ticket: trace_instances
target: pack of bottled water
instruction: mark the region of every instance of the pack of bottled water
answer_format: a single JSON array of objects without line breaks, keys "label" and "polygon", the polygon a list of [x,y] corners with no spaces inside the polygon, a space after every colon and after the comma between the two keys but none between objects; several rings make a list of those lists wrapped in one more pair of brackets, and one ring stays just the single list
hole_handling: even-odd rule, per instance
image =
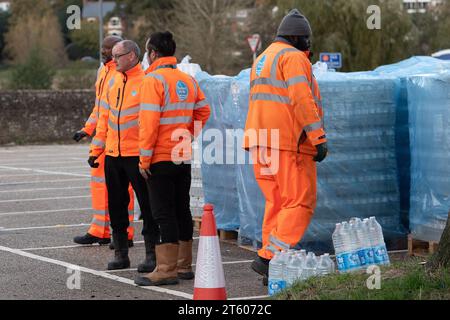
[{"label": "pack of bottled water", "polygon": [[335,272],[335,264],[328,253],[324,254],[319,257],[312,252],[307,252],[304,250],[298,250],[290,249],[277,252],[270,262],[269,267],[268,292],[271,296],[291,285],[298,280],[305,280],[314,276],[320,276],[330,274]]},{"label": "pack of bottled water", "polygon": [[370,265],[377,264],[381,265],[390,263],[383,235],[382,228],[374,216],[362,220],[359,218],[353,218],[348,222],[337,223],[332,238],[336,256],[337,267],[340,272],[348,272],[365,269]]}]

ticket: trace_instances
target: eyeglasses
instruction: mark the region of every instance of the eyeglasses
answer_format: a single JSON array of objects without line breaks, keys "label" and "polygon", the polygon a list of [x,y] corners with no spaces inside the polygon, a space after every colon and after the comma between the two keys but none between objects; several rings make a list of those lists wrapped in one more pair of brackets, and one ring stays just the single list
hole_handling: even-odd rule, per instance
[{"label": "eyeglasses", "polygon": [[117,60],[121,57],[130,53],[131,51],[128,52],[123,54],[117,55],[118,54],[111,56],[116,60]]}]

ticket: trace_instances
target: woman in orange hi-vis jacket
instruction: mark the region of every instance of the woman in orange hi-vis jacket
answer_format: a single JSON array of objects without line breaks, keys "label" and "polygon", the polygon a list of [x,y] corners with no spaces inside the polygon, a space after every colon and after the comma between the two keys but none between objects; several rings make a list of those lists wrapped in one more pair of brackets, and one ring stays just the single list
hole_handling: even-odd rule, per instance
[{"label": "woman in orange hi-vis jacket", "polygon": [[147,180],[153,217],[158,227],[158,241],[156,245],[156,257],[157,265],[154,271],[142,277],[136,278],[135,283],[142,286],[178,284],[178,279],[191,279],[195,276],[192,271],[192,245],[193,227],[190,209],[191,159],[191,141],[199,132],[209,118],[210,109],[204,95],[195,79],[177,69],[177,61],[174,57],[176,46],[171,33],[167,32],[152,34],[146,45],[150,63],[149,72],[144,79],[141,90],[140,129],[139,139],[140,153],[140,172]]},{"label": "woman in orange hi-vis jacket", "polygon": [[[91,169],[91,195],[93,214],[93,218],[90,227],[85,235],[75,237],[74,242],[80,244],[94,244],[92,243],[106,244],[110,243],[110,222],[108,210],[107,195],[104,172],[104,162],[105,156],[103,153],[98,159],[98,167]],[[73,138],[77,142],[87,136],[93,136],[98,122],[101,108],[105,109],[107,107],[106,98],[107,85],[114,75],[116,71],[116,65],[112,58],[112,47],[123,39],[116,36],[109,36],[104,39],[102,46],[102,54],[103,64],[99,70],[95,86],[96,92],[96,98],[93,110],[83,129],[77,132]],[[129,215],[130,225],[134,218],[134,203],[131,199],[129,207]],[[129,246],[133,246],[133,240],[134,229],[131,224],[128,230]],[[133,191],[130,185],[129,193],[132,200],[134,197]]]},{"label": "woman in orange hi-vis jacket", "polygon": [[252,265],[253,270],[265,276],[268,276],[268,265],[275,252],[295,246],[302,238],[311,220],[316,204],[316,161],[322,161],[327,153],[325,132],[323,126],[323,117],[319,89],[313,75],[309,55],[311,30],[308,20],[296,8],[282,19],[275,41],[259,56],[252,67],[249,109],[247,117],[243,147],[251,152],[254,163],[254,171],[256,179],[266,199],[265,211],[262,229],[262,247]]},{"label": "woman in orange hi-vis jacket", "polygon": [[112,52],[117,66],[117,72],[108,85],[106,96],[107,108],[101,110],[99,122],[97,126],[97,133],[91,144],[90,157],[88,161],[91,166],[95,166],[97,158],[105,152],[105,177],[108,193],[108,203],[115,250],[115,259],[108,264],[108,270],[129,268],[130,264],[128,255],[127,230],[129,226],[128,207],[130,200],[128,189],[130,182],[135,192],[141,209],[144,225],[142,232],[146,246],[146,261],[138,267],[138,271],[148,272],[154,269],[155,265],[154,248],[156,232],[151,213],[146,183],[140,174],[138,166],[139,160],[139,132],[138,121],[140,106],[140,87],[145,74],[139,62],[140,50],[135,41],[125,40],[115,45]]}]

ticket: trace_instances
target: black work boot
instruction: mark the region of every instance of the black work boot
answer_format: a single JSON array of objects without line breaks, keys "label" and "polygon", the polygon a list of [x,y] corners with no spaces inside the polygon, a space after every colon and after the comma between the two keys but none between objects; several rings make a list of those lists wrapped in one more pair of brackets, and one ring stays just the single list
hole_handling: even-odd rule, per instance
[{"label": "black work boot", "polygon": [[254,271],[261,275],[268,277],[269,265],[270,259],[266,259],[261,257],[258,255],[256,259],[252,262],[251,267]]},{"label": "black work boot", "polygon": [[108,238],[100,238],[92,235],[88,233],[86,233],[86,234],[82,236],[78,236],[74,237],[73,241],[78,244],[80,244],[84,245],[97,243],[101,245],[110,243],[111,240]]},{"label": "black work boot", "polygon": [[130,261],[128,255],[128,244],[127,233],[114,233],[113,237],[114,245],[115,245],[114,260],[108,263],[108,270],[126,269],[130,267]]},{"label": "black work boot", "polygon": [[[109,244],[109,249],[114,250],[115,248],[114,241],[111,241],[110,246]],[[133,240],[128,240],[128,247],[133,247],[134,245],[134,244]]]},{"label": "black work boot", "polygon": [[143,263],[139,264],[137,269],[139,273],[149,273],[153,271],[155,269],[156,265],[155,245],[151,240],[149,236],[144,236],[145,250],[146,255],[145,256],[145,260]]}]

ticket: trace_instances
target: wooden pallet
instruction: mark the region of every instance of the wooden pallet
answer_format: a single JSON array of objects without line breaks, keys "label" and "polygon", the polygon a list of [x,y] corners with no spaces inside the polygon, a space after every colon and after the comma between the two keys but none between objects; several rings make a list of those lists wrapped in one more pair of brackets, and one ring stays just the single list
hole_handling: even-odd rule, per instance
[{"label": "wooden pallet", "polygon": [[[238,236],[238,232],[236,231],[220,230],[220,228],[217,232],[220,240],[223,241],[229,241],[234,242],[237,240]],[[194,229],[200,231],[201,227],[202,221],[201,217],[193,217],[193,221]]]},{"label": "wooden pallet", "polygon": [[201,217],[193,217],[193,223],[194,229],[200,231],[201,227],[202,219]]},{"label": "wooden pallet", "polygon": [[408,234],[408,253],[410,256],[414,256],[425,257],[432,254],[436,252],[438,247],[438,242],[434,241],[426,241],[415,239],[413,238],[412,234]]},{"label": "wooden pallet", "polygon": [[238,237],[238,233],[237,231],[219,230],[218,231],[219,239],[222,241],[230,241],[234,242],[236,241]]}]

